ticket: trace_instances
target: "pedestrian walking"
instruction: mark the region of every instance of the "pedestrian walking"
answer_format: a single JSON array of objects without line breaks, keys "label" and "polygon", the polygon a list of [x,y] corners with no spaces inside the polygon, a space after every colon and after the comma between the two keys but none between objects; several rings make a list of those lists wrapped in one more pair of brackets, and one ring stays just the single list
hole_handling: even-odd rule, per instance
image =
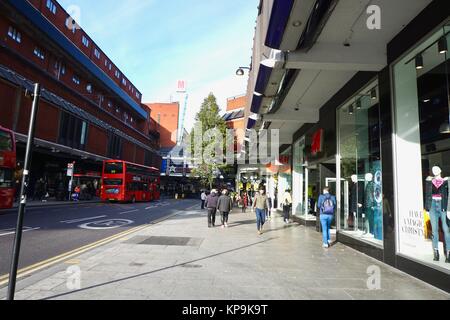
[{"label": "pedestrian walking", "polygon": [[335,211],[337,204],[335,196],[330,194],[330,190],[327,186],[323,191],[323,194],[319,196],[318,203],[318,208],[320,208],[320,219],[322,228],[323,240],[323,247],[328,249],[331,245],[330,229],[334,217]]},{"label": "pedestrian walking", "polygon": [[208,211],[208,227],[210,228],[215,227],[215,223],[217,207],[219,196],[218,198],[217,190],[213,189],[209,195],[208,195],[206,200],[205,205]]},{"label": "pedestrian walking", "polygon": [[248,196],[246,192],[243,192],[239,199],[239,204],[242,210],[242,213],[246,213],[246,212],[248,205]]},{"label": "pedestrian walking", "polygon": [[287,189],[284,194],[283,197],[282,202],[283,200],[283,207],[284,221],[287,225],[290,221],[289,219],[290,217],[290,213],[292,205],[292,199],[291,194],[289,189]]},{"label": "pedestrian walking", "polygon": [[258,193],[256,193],[253,204],[252,208],[255,209],[256,216],[257,222],[257,227],[259,235],[262,235],[265,222],[266,211],[268,207],[267,204],[267,197],[265,194],[265,190],[263,189]]},{"label": "pedestrian walking", "polygon": [[222,220],[222,228],[224,228],[228,227],[228,221],[229,215],[232,210],[233,206],[231,197],[228,194],[228,190],[224,189],[221,196],[219,197],[217,206],[217,210],[220,212]]},{"label": "pedestrian walking", "polygon": [[201,210],[204,210],[205,208],[205,203],[207,199],[207,196],[205,191],[203,190],[201,194]]}]

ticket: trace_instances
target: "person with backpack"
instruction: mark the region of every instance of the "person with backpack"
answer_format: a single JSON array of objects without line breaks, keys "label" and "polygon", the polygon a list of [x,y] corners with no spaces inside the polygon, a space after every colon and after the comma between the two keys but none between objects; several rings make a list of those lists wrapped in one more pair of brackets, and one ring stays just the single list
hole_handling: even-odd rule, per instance
[{"label": "person with backpack", "polygon": [[320,219],[322,228],[323,238],[323,247],[328,249],[331,245],[330,229],[333,220],[336,207],[337,206],[336,197],[330,194],[330,190],[327,186],[323,191],[323,194],[319,196],[318,204],[318,208],[320,208]]}]

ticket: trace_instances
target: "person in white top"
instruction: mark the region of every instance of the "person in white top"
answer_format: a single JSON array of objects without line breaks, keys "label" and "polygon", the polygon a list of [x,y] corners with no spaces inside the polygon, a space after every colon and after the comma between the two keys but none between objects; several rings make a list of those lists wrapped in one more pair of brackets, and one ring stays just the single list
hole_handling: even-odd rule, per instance
[{"label": "person in white top", "polygon": [[201,209],[204,210],[205,208],[205,203],[207,199],[207,196],[205,191],[202,191],[201,198]]}]

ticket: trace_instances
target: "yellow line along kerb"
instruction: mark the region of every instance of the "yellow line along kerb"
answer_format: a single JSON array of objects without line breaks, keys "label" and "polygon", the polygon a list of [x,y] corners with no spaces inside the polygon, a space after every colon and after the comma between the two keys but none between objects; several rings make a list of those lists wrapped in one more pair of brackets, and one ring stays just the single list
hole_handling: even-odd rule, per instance
[{"label": "yellow line along kerb", "polygon": [[[32,265],[19,270],[17,275],[17,279],[21,278],[25,276],[40,270],[78,255],[83,253],[87,251],[121,238],[127,235],[132,233],[137,232],[149,226],[150,225],[146,225],[137,227],[98,241],[90,244],[68,252],[51,258]],[[9,273],[0,277],[0,286],[5,284],[9,282]]]},{"label": "yellow line along kerb", "polygon": [[[144,229],[152,225],[159,223],[179,214],[179,212],[173,214],[151,222],[145,225],[136,227],[131,229],[98,241],[79,248],[54,257],[48,259],[37,263],[33,265],[20,269],[17,274],[17,279],[19,279],[60,262],[64,261],[100,246],[104,245],[108,243]],[[9,274],[5,274],[7,275],[0,276],[0,286],[9,283]]]}]

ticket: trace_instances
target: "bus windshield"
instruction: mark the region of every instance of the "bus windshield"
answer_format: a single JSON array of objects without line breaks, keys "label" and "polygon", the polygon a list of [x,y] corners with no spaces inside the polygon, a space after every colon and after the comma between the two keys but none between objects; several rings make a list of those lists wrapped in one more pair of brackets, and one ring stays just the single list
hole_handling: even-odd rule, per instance
[{"label": "bus windshield", "polygon": [[11,135],[8,132],[0,131],[0,151],[13,151],[13,143]]},{"label": "bus windshield", "polygon": [[109,163],[105,163],[105,168],[104,173],[107,174],[122,174],[123,172],[123,163],[119,162],[117,163],[107,162]]},{"label": "bus windshield", "polygon": [[106,186],[121,186],[123,184],[123,180],[121,179],[105,179],[103,184]]}]

